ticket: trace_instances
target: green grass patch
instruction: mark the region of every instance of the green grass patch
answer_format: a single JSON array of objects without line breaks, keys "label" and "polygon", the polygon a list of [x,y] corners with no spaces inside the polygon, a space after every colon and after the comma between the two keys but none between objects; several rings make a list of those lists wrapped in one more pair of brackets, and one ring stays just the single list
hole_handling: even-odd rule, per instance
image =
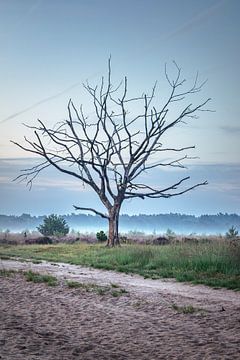
[{"label": "green grass patch", "polygon": [[54,286],[58,285],[58,281],[56,277],[46,274],[47,275],[43,274],[36,273],[30,270],[23,273],[27,281],[37,283],[45,283],[49,286]]},{"label": "green grass patch", "polygon": [[89,266],[101,269],[112,270],[127,273],[135,273],[145,277],[154,279],[161,278],[174,278],[179,281],[190,282],[197,284],[203,284],[215,287],[223,287],[236,290],[240,290],[240,244],[234,245],[226,241],[221,240],[217,241],[205,241],[196,243],[184,244],[184,243],[161,246],[147,245],[125,245],[110,249],[100,244],[88,245],[90,244],[67,244],[45,245],[21,245],[4,247],[0,246],[0,257],[15,257],[37,261],[45,260],[51,262],[63,262],[78,265]]},{"label": "green grass patch", "polygon": [[112,283],[110,284],[112,288],[119,288],[119,285],[114,283]]},{"label": "green grass patch", "polygon": [[93,291],[95,291],[96,292],[99,287],[102,287],[96,284],[92,283],[83,283],[76,281],[68,280],[70,281],[66,281],[66,285],[70,288],[79,288],[84,290],[88,292]]},{"label": "green grass patch", "polygon": [[36,260],[34,259],[30,261],[34,264],[40,264],[43,262],[40,260]]},{"label": "green grass patch", "polygon": [[192,314],[198,311],[200,310],[195,308],[191,305],[183,306],[179,306],[175,304],[172,304],[172,308],[178,312],[180,313],[187,314]]},{"label": "green grass patch", "polygon": [[121,288],[117,290],[116,289],[111,291],[111,295],[114,297],[118,297],[124,295],[126,295],[128,293],[126,289]]},{"label": "green grass patch", "polygon": [[109,286],[101,286],[97,284],[91,283],[83,283],[76,281],[72,281],[68,280],[70,281],[66,281],[66,285],[70,288],[75,288],[82,289],[88,292],[93,292],[99,295],[111,294],[114,297],[118,297],[123,295],[127,293],[128,292],[124,289],[118,289],[119,286],[116,284],[112,284]]},{"label": "green grass patch", "polygon": [[67,281],[66,284],[69,288],[82,288],[83,286],[83,284],[76,281]]}]

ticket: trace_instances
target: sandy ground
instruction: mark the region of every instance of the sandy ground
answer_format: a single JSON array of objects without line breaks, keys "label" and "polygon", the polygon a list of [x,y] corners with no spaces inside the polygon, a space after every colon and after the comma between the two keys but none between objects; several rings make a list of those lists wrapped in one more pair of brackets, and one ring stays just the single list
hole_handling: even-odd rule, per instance
[{"label": "sandy ground", "polygon": [[[45,263],[37,264],[4,260],[0,262],[0,269],[30,270],[50,274],[58,277],[59,285],[55,287],[27,282],[20,273],[13,276],[0,278],[0,359],[32,360],[37,359],[47,360],[96,359],[149,359],[240,359],[240,293],[227,290],[216,290],[203,286],[193,286],[172,281],[152,280],[144,279],[139,276],[134,276],[64,264],[53,264]],[[115,297],[109,292],[102,294],[82,289],[70,289],[65,285],[66,279],[101,285],[115,284],[126,290],[121,296]],[[195,313],[183,313],[182,308],[192,305]],[[173,304],[179,306],[173,308]]]}]

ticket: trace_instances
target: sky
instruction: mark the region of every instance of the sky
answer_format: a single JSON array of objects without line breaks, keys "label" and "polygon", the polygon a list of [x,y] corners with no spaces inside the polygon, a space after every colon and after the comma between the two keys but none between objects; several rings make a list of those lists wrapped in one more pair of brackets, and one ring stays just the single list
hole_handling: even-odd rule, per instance
[{"label": "sky", "polygon": [[191,83],[198,71],[200,81],[208,80],[195,101],[200,102],[207,98],[212,98],[210,105],[211,112],[202,112],[199,119],[189,119],[188,123],[179,128],[166,140],[168,145],[197,146],[193,154],[199,158],[191,162],[185,172],[169,170],[156,170],[149,174],[149,181],[168,183],[175,177],[191,175],[191,183],[207,180],[209,184],[183,196],[169,199],[144,200],[134,200],[126,202],[121,211],[128,214],[179,212],[199,215],[209,213],[214,214],[220,212],[239,213],[240,193],[240,119],[239,97],[240,29],[239,20],[240,2],[236,0],[168,0],[125,0],[119,1],[111,0],[20,0],[0,0],[0,91],[1,95],[0,118],[0,214],[16,214],[29,213],[37,215],[56,213],[62,214],[74,212],[72,205],[102,207],[94,193],[71,178],[58,173],[52,169],[40,174],[30,192],[24,184],[11,181],[25,168],[34,161],[30,156],[9,141],[23,142],[24,135],[32,138],[32,132],[24,127],[23,122],[34,126],[38,118],[51,126],[67,117],[67,102],[71,97],[76,105],[83,104],[86,114],[92,114],[92,104],[81,84],[87,80],[92,84],[98,84],[107,73],[107,61],[111,54],[113,82],[117,84],[124,76],[128,76],[129,92],[133,97],[150,91],[156,80],[159,101],[167,96],[169,88],[164,75],[164,67],[166,62],[171,75],[173,59],[181,67],[184,77]]}]

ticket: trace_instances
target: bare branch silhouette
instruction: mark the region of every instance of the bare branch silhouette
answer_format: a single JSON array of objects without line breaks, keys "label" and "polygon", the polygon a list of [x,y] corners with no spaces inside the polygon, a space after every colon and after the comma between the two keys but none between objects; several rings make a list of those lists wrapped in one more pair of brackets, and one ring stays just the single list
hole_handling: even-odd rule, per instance
[{"label": "bare branch silhouette", "polygon": [[[182,178],[163,188],[135,182],[141,174],[154,168],[169,167],[185,168],[184,160],[196,158],[183,153],[194,148],[194,146],[168,147],[163,147],[163,135],[176,126],[185,122],[187,118],[197,118],[199,111],[209,111],[206,107],[210,99],[196,105],[190,102],[186,103],[188,97],[200,92],[205,83],[198,84],[198,74],[190,87],[186,88],[186,80],[181,78],[181,70],[175,62],[176,75],[172,80],[165,67],[166,80],[170,87],[170,93],[164,105],[158,108],[156,98],[157,82],[153,87],[150,95],[144,94],[140,96],[128,97],[128,84],[126,76],[118,86],[114,87],[111,81],[111,62],[109,58],[107,80],[102,79],[99,87],[87,83],[83,86],[92,99],[94,110],[94,121],[87,118],[82,106],[78,109],[73,103],[71,99],[68,104],[68,119],[51,128],[47,126],[39,119],[37,126],[27,126],[35,133],[35,141],[25,138],[25,145],[12,142],[24,150],[38,155],[45,160],[29,169],[25,169],[15,180],[26,180],[30,188],[33,181],[40,172],[51,166],[64,173],[73,176],[89,186],[98,196],[107,211],[107,215],[95,209],[87,207],[73,206],[77,210],[90,211],[109,220],[109,229],[108,246],[119,242],[118,229],[118,223],[121,206],[125,199],[140,198],[168,198],[181,195],[200,186],[208,184],[204,181],[193,185],[186,185],[189,176]],[[176,102],[180,103],[185,100],[185,104],[177,115],[173,118],[169,116],[171,105]],[[137,102],[139,107],[142,103],[142,109],[136,115],[130,111],[130,105]],[[169,153],[178,153],[179,157],[170,159]],[[162,154],[167,154],[169,160],[163,161]]]}]

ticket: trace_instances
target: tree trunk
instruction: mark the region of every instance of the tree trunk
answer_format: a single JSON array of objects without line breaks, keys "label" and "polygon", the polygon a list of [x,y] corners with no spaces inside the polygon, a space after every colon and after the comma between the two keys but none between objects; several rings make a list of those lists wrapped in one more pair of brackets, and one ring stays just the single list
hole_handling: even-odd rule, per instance
[{"label": "tree trunk", "polygon": [[116,245],[120,245],[119,238],[119,231],[118,233],[119,227],[119,220],[120,206],[116,207],[113,207],[109,213],[109,226],[108,237],[107,246],[112,247],[113,247]]}]

